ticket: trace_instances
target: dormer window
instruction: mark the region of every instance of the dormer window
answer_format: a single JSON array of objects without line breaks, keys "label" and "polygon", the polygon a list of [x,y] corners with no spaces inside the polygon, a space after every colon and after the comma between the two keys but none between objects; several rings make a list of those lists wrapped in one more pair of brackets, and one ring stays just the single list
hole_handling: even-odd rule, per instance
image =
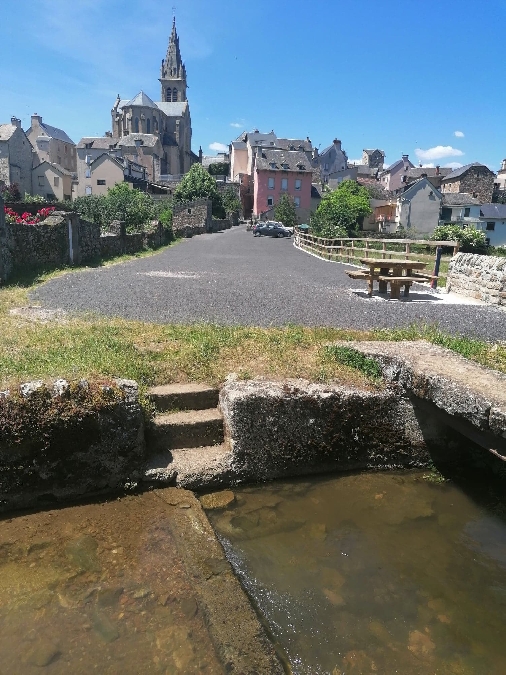
[{"label": "dormer window", "polygon": [[273,162],[270,163],[270,168],[273,169],[277,168],[276,167],[276,164]]},{"label": "dormer window", "polygon": [[284,170],[288,170],[289,169],[289,165],[287,163],[283,163],[282,166],[282,167]]},{"label": "dormer window", "polygon": [[301,164],[300,165],[299,163],[298,168],[300,171],[304,171],[305,170],[305,166]]}]

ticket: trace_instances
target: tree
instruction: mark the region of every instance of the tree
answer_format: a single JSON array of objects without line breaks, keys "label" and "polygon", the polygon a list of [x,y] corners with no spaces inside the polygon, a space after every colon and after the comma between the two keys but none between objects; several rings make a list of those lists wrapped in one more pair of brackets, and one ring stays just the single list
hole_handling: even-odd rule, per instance
[{"label": "tree", "polygon": [[219,175],[229,175],[230,164],[226,162],[218,162],[209,165],[208,170],[209,174],[214,176]]},{"label": "tree", "polygon": [[472,253],[487,253],[487,248],[485,232],[470,226],[463,228],[461,225],[448,223],[436,227],[430,238],[435,241],[459,241],[461,251]]},{"label": "tree", "polygon": [[142,225],[153,217],[153,203],[148,194],[137,189],[131,189],[128,183],[124,182],[116,185],[108,190],[106,197],[106,215],[109,222],[113,220],[120,220],[125,221],[127,230],[138,230]]},{"label": "tree", "polygon": [[282,194],[274,209],[274,212],[276,220],[282,222],[285,227],[295,227],[298,223],[295,204],[293,198],[287,194]]},{"label": "tree", "polygon": [[316,211],[311,218],[311,229],[318,236],[336,238],[349,236],[356,231],[359,221],[371,212],[369,201],[369,192],[353,180],[345,180],[333,191],[324,195]]},{"label": "tree", "polygon": [[225,218],[225,213],[222,198],[218,190],[216,181],[200,164],[196,163],[184,177],[174,191],[174,202],[183,202],[192,201],[198,199],[210,199],[212,202],[212,209],[213,215],[217,218]]},{"label": "tree", "polygon": [[224,209],[227,214],[234,213],[239,213],[242,209],[241,201],[237,195],[236,191],[233,187],[229,187],[225,189],[222,195],[222,200]]}]

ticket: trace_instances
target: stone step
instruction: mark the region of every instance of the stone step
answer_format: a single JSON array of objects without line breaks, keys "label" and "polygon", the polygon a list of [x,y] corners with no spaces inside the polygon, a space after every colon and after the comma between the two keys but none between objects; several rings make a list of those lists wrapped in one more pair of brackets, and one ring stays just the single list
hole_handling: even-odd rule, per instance
[{"label": "stone step", "polygon": [[189,486],[191,490],[214,486],[228,485],[231,474],[231,452],[228,443],[223,443],[218,445],[190,448],[179,448],[162,452],[152,457],[147,466],[143,480],[155,486],[170,485],[176,485],[180,487]]},{"label": "stone step", "polygon": [[199,410],[217,407],[219,396],[219,390],[208,385],[196,383],[182,383],[180,384],[172,384],[159,386],[151,388],[148,392],[148,398],[154,404],[155,408],[158,412],[165,412],[171,410]]},{"label": "stone step", "polygon": [[153,453],[164,450],[176,448],[193,448],[201,446],[210,446],[224,443],[224,424],[222,415],[218,408],[212,408],[203,410],[194,410],[165,414],[156,415],[147,432],[147,446],[148,452]]}]

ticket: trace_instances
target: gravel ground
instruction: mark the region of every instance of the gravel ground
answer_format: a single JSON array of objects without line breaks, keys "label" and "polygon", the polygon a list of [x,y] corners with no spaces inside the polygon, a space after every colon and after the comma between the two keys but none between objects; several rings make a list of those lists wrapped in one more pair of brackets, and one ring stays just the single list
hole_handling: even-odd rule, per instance
[{"label": "gravel ground", "polygon": [[506,311],[478,304],[453,304],[443,296],[431,296],[420,286],[412,301],[389,301],[365,296],[365,282],[350,280],[345,273],[347,265],[326,262],[295,249],[291,239],[254,238],[242,225],[222,233],[202,235],[182,242],[158,254],[120,264],[68,274],[47,282],[31,294],[31,299],[48,308],[77,312],[91,311],[104,315],[162,323],[211,322],[221,324],[277,326],[289,323],[363,329],[406,326],[415,322],[436,323],[446,332],[491,340],[506,340]]}]

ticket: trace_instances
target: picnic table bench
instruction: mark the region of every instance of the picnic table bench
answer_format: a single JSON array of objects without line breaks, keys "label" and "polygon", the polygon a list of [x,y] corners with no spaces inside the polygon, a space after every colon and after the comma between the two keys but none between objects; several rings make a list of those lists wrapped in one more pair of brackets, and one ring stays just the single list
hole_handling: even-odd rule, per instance
[{"label": "picnic table bench", "polygon": [[363,258],[359,261],[369,269],[349,270],[345,271],[349,277],[353,279],[366,279],[368,286],[368,294],[370,298],[373,294],[374,286],[374,282],[378,280],[379,290],[380,293],[386,293],[390,283],[390,297],[393,299],[400,299],[400,290],[403,285],[404,289],[404,297],[409,297],[409,289],[412,283],[427,283],[438,277],[422,271],[426,267],[427,263],[420,261],[404,259],[385,259]]}]

